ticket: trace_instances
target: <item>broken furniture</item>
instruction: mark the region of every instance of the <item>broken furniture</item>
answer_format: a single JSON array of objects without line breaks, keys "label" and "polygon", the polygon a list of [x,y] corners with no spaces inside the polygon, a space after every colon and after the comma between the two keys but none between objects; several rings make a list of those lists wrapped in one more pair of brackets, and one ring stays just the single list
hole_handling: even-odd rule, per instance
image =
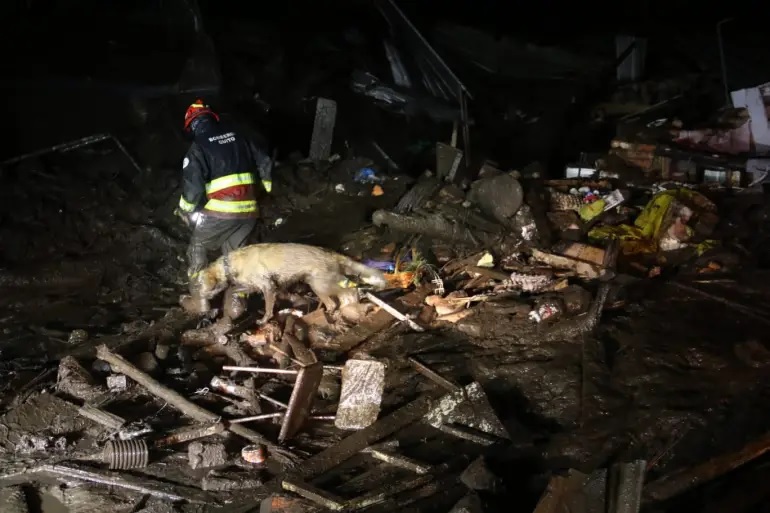
[{"label": "broken furniture", "polygon": [[283,417],[282,425],[279,436],[279,442],[281,443],[295,435],[302,427],[309,417],[316,394],[323,375],[323,365],[319,362],[302,367],[298,370],[274,369],[254,367],[224,366],[222,370],[258,373],[268,373],[296,375],[296,381],[289,401],[287,410]]}]

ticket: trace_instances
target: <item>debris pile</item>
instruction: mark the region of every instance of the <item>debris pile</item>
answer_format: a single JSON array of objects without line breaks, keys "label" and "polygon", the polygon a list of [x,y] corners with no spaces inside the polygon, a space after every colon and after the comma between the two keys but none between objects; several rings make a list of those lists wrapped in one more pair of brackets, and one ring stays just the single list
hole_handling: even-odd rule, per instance
[{"label": "debris pile", "polygon": [[[404,154],[389,154],[375,138],[348,143],[343,95],[311,96],[313,117],[307,153],[287,152],[276,162],[272,197],[260,198],[261,226],[249,242],[314,246],[306,262],[283,258],[297,275],[283,283],[276,268],[264,271],[276,294],[255,290],[242,310],[227,293],[177,303],[187,284],[181,273],[187,234],[173,222],[172,210],[178,198],[178,170],[141,167],[156,157],[140,150],[150,139],[177,140],[162,131],[126,140],[103,133],[4,162],[5,202],[20,213],[0,225],[3,304],[9,304],[0,327],[9,341],[0,348],[0,511],[25,511],[50,498],[75,511],[92,503],[105,510],[214,511],[223,506],[238,511],[507,511],[514,499],[522,510],[542,513],[571,509],[638,512],[644,502],[668,511],[666,501],[759,459],[770,447],[766,426],[753,417],[764,400],[762,385],[770,355],[761,338],[768,318],[762,271],[754,269],[770,227],[763,202],[750,193],[764,181],[762,158],[743,158],[765,144],[756,102],[767,95],[767,85],[733,94],[736,105],[701,123],[680,113],[665,84],[635,84],[663,102],[621,118],[604,154],[587,153],[555,180],[538,161],[512,170],[492,160],[470,159],[470,92],[392,1],[377,4],[394,33],[384,44],[395,85],[369,71],[356,70],[348,87],[361,99],[404,117],[421,111],[452,136],[416,143],[433,161],[410,174]],[[539,63],[537,73],[547,78],[606,73],[606,63],[506,40],[494,41],[474,30],[441,24],[436,38],[485,69],[504,54]],[[326,269],[317,256],[338,250],[357,271]],[[249,24],[220,40],[246,47]],[[240,101],[271,110],[250,84]],[[508,106],[517,123],[536,126],[539,118]],[[233,288],[235,256],[217,279]],[[338,297],[301,280],[322,276]],[[363,265],[385,279],[376,286],[362,277]],[[748,484],[761,490],[762,463]],[[499,71],[512,77],[526,67],[514,64]],[[755,490],[745,502],[760,503],[766,497]],[[724,455],[706,459],[704,444]],[[429,94],[419,92],[418,75]]]}]

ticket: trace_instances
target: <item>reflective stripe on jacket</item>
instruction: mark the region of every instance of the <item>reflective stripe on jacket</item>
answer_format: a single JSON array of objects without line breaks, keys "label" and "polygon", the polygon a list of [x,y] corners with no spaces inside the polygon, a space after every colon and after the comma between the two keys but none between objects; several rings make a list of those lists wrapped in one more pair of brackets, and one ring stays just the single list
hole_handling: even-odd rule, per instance
[{"label": "reflective stripe on jacket", "polygon": [[201,209],[213,217],[232,218],[257,217],[259,212],[256,200],[256,179],[254,171],[258,173],[269,193],[270,187],[270,160],[266,153],[226,123],[219,123],[212,119],[204,118],[195,128],[195,141],[187,152],[183,162],[183,190],[179,205],[180,211],[191,212]]}]

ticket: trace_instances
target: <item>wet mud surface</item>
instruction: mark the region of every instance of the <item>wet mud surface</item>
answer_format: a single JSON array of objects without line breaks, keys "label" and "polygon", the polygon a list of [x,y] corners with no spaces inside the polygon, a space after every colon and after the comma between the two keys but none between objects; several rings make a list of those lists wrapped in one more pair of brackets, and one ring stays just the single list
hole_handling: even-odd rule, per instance
[{"label": "wet mud surface", "polygon": [[[461,383],[479,380],[516,446],[530,448],[510,453],[500,473],[510,494],[520,498],[516,511],[531,511],[543,484],[538,477],[548,470],[572,467],[589,471],[611,461],[643,457],[654,462],[652,477],[737,447],[767,429],[768,421],[762,413],[769,395],[765,379],[770,359],[762,344],[766,327],[720,304],[688,295],[662,282],[643,283],[636,302],[603,314],[595,335],[583,339],[543,341],[517,333],[515,321],[509,323],[510,337],[497,326],[494,338],[484,337],[483,345],[467,335],[453,331],[418,334],[395,334],[372,354],[389,362],[384,409],[392,408],[430,385],[416,377],[404,378],[404,355],[415,354],[440,374]],[[123,283],[136,283],[136,288],[115,289],[115,282],[100,281],[97,288],[72,279],[74,272],[59,274],[54,270],[47,279],[59,283],[62,294],[40,297],[26,286],[17,294],[4,294],[11,307],[3,320],[4,340],[2,351],[6,388],[22,375],[33,376],[51,365],[44,356],[67,348],[69,332],[79,327],[98,335],[126,331],[125,322],[143,322],[160,317],[182,287],[157,277],[156,290],[168,290],[167,294],[152,295],[137,275],[124,275]],[[373,208],[368,198],[349,198],[326,192],[319,194],[318,204],[288,217],[285,223],[269,233],[270,240],[298,240],[363,254],[379,244],[381,234],[373,233],[368,244],[353,236],[361,247],[345,247],[345,236],[367,227],[367,213]],[[21,433],[80,440],[88,448],[87,421],[65,414],[73,407],[52,396],[36,394],[0,418],[0,446],[6,455],[18,454]],[[66,490],[67,499],[56,499],[62,490],[40,491],[41,511],[92,511],[76,507],[78,488]],[[770,301],[762,292],[769,275],[759,273],[743,278],[753,284],[750,304],[759,309]],[[177,463],[174,457],[147,471],[171,480]],[[126,504],[91,485],[87,497],[103,494],[103,504]],[[105,307],[102,298],[125,293],[140,295],[116,301]],[[405,454],[431,459],[431,451],[404,449]],[[462,449],[442,447],[432,458],[442,462],[446,453]],[[717,290],[719,284],[701,284],[704,290]],[[733,293],[736,299],[746,299],[743,290]],[[526,332],[525,323],[520,323],[520,332]],[[55,442],[46,450],[55,452]],[[386,393],[398,389],[398,396]]]},{"label": "wet mud surface", "polygon": [[[540,478],[545,472],[567,467],[591,470],[612,461],[643,457],[653,462],[650,477],[702,461],[712,455],[736,448],[768,428],[768,420],[762,413],[769,394],[765,379],[770,357],[763,345],[766,326],[707,298],[690,296],[663,282],[642,282],[633,302],[604,313],[594,336],[568,340],[539,340],[537,336],[521,336],[530,328],[515,319],[506,324],[510,337],[498,325],[479,340],[454,330],[417,334],[394,333],[371,354],[388,362],[385,412],[433,385],[407,372],[403,357],[414,354],[437,372],[462,384],[478,379],[512,438],[514,447],[529,447],[506,455],[500,471],[508,493],[521,499],[515,511],[531,511],[543,484]],[[84,257],[100,264],[81,267],[77,259],[47,263],[39,273],[8,272],[16,278],[3,297],[9,306],[3,319],[2,369],[9,407],[13,384],[23,382],[56,364],[45,356],[66,350],[72,329],[86,329],[94,337],[130,331],[131,326],[160,318],[183,288],[168,277],[172,266],[182,267],[178,259],[180,245],[175,242],[152,260],[131,259],[104,260],[90,253]],[[347,197],[328,190],[329,179],[313,204],[287,217],[285,223],[267,232],[265,239],[299,241],[332,247],[360,257],[377,250],[388,236],[368,227],[369,212],[394,200],[386,197],[374,206],[370,197]],[[34,394],[0,418],[0,446],[6,455],[19,454],[21,432],[53,438],[46,450],[55,455],[57,438],[79,439],[85,451],[94,441],[83,418],[70,416],[72,406],[51,395]],[[717,291],[760,309],[770,302],[764,291],[770,275],[760,272],[742,278],[751,288],[731,291],[717,283],[695,285],[706,290]],[[91,511],[70,507],[79,488],[73,488],[65,500],[42,488],[40,499],[44,511]],[[173,480],[178,461],[173,457],[145,471]],[[409,448],[403,452],[431,460],[431,451]],[[442,462],[446,453],[461,449],[442,447],[432,458]],[[148,237],[141,229],[127,232],[123,236]],[[106,494],[102,505],[123,500]],[[149,269],[169,269],[168,274],[152,274]],[[90,484],[89,493],[104,493]],[[56,264],[70,266],[65,273]],[[148,395],[140,401],[154,402]]]}]

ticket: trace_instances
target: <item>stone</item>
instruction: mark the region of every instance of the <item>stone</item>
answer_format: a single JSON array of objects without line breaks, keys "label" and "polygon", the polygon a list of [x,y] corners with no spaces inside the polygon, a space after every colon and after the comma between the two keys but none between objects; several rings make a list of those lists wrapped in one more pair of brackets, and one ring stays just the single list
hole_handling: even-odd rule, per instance
[{"label": "stone", "polygon": [[155,349],[154,356],[159,360],[164,361],[168,358],[171,349],[170,346],[163,344],[158,344]]},{"label": "stone", "polygon": [[227,460],[227,453],[224,444],[218,443],[213,443],[193,442],[188,447],[188,457],[189,465],[192,469],[209,468],[226,465]]},{"label": "stone", "polygon": [[484,457],[479,457],[470,464],[462,473],[460,477],[460,481],[471,490],[494,491],[498,484],[499,480],[491,471],[486,464]]},{"label": "stone", "polygon": [[141,370],[149,374],[155,374],[159,369],[159,364],[154,354],[150,352],[144,352],[137,355],[134,360],[135,365]]},{"label": "stone", "polygon": [[127,390],[128,386],[128,379],[126,375],[120,374],[114,374],[107,377],[106,381],[108,389],[113,392],[121,392]]}]

